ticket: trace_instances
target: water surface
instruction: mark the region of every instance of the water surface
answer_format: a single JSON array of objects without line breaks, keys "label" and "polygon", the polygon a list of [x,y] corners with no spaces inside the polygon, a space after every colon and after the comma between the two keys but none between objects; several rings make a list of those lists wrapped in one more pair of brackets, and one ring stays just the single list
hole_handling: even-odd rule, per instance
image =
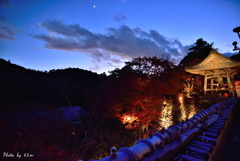
[{"label": "water surface", "polygon": [[182,104],[178,105],[170,103],[166,103],[165,105],[164,103],[162,109],[161,114],[159,120],[160,128],[164,127],[166,129],[170,126],[178,123],[182,121],[180,120],[186,120],[186,118],[190,118],[195,114],[199,112],[197,108],[194,104],[185,104],[187,105]]}]

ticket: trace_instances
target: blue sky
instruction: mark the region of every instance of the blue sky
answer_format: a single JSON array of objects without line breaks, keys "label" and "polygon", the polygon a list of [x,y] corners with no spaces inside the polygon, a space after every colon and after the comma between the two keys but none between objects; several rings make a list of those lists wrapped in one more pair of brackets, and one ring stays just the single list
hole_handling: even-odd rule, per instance
[{"label": "blue sky", "polygon": [[173,58],[178,62],[187,54],[189,48],[198,38],[202,38],[210,43],[214,41],[214,47],[219,49],[219,52],[225,54],[233,53],[232,41],[239,41],[237,34],[232,31],[235,27],[240,26],[240,0],[60,0],[0,0],[0,57],[11,62],[31,69],[42,70],[61,69],[71,67],[91,70],[98,73],[107,72],[118,67],[121,68],[125,62],[134,57],[166,54]]}]

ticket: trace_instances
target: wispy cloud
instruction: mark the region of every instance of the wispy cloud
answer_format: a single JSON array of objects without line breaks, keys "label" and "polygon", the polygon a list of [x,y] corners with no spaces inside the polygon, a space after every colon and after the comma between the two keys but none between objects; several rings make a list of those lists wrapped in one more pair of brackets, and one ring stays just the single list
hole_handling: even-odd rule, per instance
[{"label": "wispy cloud", "polygon": [[45,47],[51,49],[55,49],[73,51],[78,51],[86,53],[98,62],[103,61],[107,61],[115,63],[121,63],[120,57],[122,59],[130,59],[134,57],[145,56],[152,56],[159,55],[163,54],[168,55],[173,58],[182,58],[187,54],[189,46],[184,46],[180,41],[176,39],[168,38],[162,35],[156,30],[144,31],[140,28],[131,28],[125,25],[118,28],[107,28],[105,34],[98,33],[94,33],[82,27],[78,24],[67,24],[57,20],[48,20],[39,24],[48,30],[50,34],[41,34],[33,35],[35,34],[30,34],[31,37],[39,39],[45,42]]},{"label": "wispy cloud", "polygon": [[14,40],[14,34],[18,31],[20,30],[14,25],[6,20],[5,18],[0,15],[0,39]]},{"label": "wispy cloud", "polygon": [[124,21],[126,18],[123,14],[119,13],[116,13],[113,17],[115,21],[120,22]]},{"label": "wispy cloud", "polygon": [[[14,37],[14,35],[18,32],[22,30],[20,29],[10,22],[4,17],[0,14],[0,39],[11,40],[15,40]],[[0,8],[5,7],[9,7],[9,8],[11,7],[11,3],[7,0],[0,0]]]},{"label": "wispy cloud", "polygon": [[89,68],[89,70],[94,71],[99,71],[100,69],[101,68],[97,65],[96,65],[93,67]]}]

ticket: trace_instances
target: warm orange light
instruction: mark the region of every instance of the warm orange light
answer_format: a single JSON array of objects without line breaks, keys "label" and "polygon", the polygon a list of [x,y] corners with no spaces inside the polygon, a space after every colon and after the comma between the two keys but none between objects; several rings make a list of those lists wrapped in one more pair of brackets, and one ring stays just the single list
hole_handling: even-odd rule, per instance
[{"label": "warm orange light", "polygon": [[183,104],[183,100],[182,96],[179,96],[179,101],[182,105]]},{"label": "warm orange light", "polygon": [[75,135],[75,132],[72,132],[72,135]]},{"label": "warm orange light", "polygon": [[134,121],[138,121],[138,117],[137,117],[133,115],[126,115],[126,114],[122,116],[120,120],[121,120],[123,124],[129,123],[128,124],[126,127],[127,128],[132,128],[133,125],[129,126],[129,125],[134,123]]}]

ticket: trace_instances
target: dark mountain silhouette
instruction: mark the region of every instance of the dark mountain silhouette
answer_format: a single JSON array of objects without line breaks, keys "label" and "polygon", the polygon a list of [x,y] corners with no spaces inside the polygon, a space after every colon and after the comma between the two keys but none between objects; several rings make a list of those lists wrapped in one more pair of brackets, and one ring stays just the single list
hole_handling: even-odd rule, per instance
[{"label": "dark mountain silhouette", "polygon": [[56,70],[52,70],[48,72],[44,72],[27,69],[18,65],[13,64],[3,59],[0,59],[0,90],[1,88],[0,96],[2,105],[9,105],[30,102],[39,102],[53,105],[57,106],[62,105],[68,105],[67,96],[72,104],[87,106],[89,102],[91,102],[99,92],[100,88],[102,88],[102,83],[106,80],[107,76],[98,74],[90,71],[74,68],[62,69]]}]

